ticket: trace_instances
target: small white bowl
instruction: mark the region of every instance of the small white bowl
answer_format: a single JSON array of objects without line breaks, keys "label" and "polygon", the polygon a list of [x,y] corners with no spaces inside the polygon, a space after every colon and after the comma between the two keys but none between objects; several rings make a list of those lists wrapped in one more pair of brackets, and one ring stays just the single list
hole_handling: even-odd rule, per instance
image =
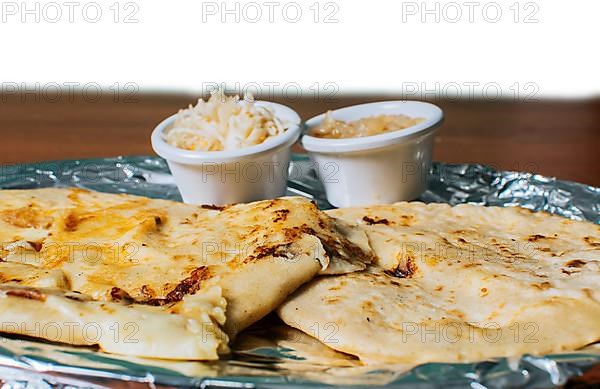
[{"label": "small white bowl", "polygon": [[151,137],[152,146],[156,153],[167,161],[184,202],[194,204],[210,204],[221,205],[275,198],[285,195],[290,159],[291,147],[300,136],[300,117],[295,111],[288,107],[280,104],[256,100],[255,105],[270,108],[278,118],[288,125],[285,132],[271,138],[260,144],[236,150],[203,152],[179,149],[167,143],[163,138],[164,131],[170,130],[178,114],[169,117],[160,123],[154,130]]},{"label": "small white bowl", "polygon": [[[314,162],[325,189],[328,201],[337,207],[359,206],[413,200],[417,198],[425,191],[427,184],[427,175],[431,165],[433,141],[436,130],[443,121],[443,111],[438,107],[429,103],[413,101],[386,101],[352,106],[332,111],[332,117],[337,120],[352,121],[371,116],[382,115],[397,115],[401,114],[415,118],[426,118],[423,122],[405,129],[366,137],[334,139],[320,138],[307,135],[303,136],[302,143]],[[306,121],[307,133],[325,119],[325,113]]]}]

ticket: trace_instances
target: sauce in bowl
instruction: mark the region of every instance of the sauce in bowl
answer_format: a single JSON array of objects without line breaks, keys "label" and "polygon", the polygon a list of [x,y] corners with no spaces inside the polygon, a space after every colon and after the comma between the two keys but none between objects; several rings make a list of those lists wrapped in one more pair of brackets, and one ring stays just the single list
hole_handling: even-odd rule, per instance
[{"label": "sauce in bowl", "polygon": [[330,111],[326,113],[324,121],[309,132],[309,135],[319,138],[335,139],[365,137],[389,132],[402,130],[411,127],[424,121],[424,118],[414,118],[404,115],[381,115],[366,117],[361,119],[348,122],[334,119]]}]

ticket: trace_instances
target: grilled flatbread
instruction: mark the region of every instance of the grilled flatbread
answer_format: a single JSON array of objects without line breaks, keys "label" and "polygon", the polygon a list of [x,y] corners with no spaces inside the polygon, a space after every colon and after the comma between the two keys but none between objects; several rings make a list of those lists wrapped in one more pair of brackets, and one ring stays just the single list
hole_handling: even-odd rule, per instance
[{"label": "grilled flatbread", "polygon": [[474,361],[494,357],[517,355],[525,353],[540,354],[577,349],[600,339],[600,226],[518,208],[505,208],[464,205],[453,207],[441,204],[399,203],[395,205],[333,210],[329,215],[362,225],[377,256],[376,263],[366,271],[333,277],[320,277],[300,289],[278,310],[280,317],[288,324],[316,337],[334,349],[354,355],[369,363],[412,363]]},{"label": "grilled flatbread", "polygon": [[[366,268],[361,260],[371,258],[360,247],[368,247],[366,237],[341,221],[336,222],[319,211],[314,204],[303,198],[286,198],[228,207],[198,206],[133,196],[105,194],[73,189],[41,189],[22,191],[0,191],[0,322],[6,323],[0,330],[73,344],[97,344],[105,351],[138,356],[177,359],[217,359],[219,354],[227,352],[227,342],[241,330],[275,309],[291,292],[320,272],[336,274]],[[80,327],[99,325],[101,336],[64,335],[68,332],[30,331],[15,323],[20,316],[27,327],[57,323],[62,330],[70,319]],[[137,326],[134,346],[111,333],[108,323]],[[351,244],[345,233],[358,243]]]}]

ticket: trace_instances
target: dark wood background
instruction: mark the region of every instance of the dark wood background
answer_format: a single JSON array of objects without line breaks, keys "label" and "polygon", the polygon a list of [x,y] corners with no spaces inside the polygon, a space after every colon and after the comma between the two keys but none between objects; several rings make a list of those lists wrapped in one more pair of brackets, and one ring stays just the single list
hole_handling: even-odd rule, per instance
[{"label": "dark wood background", "polygon": [[[527,171],[600,186],[600,98],[589,100],[562,100],[530,102],[502,101],[455,101],[431,100],[444,109],[446,120],[436,140],[434,157],[436,161],[480,163],[499,169]],[[148,137],[154,126],[167,116],[195,101],[195,97],[189,95],[143,94],[115,99],[113,95],[106,95],[98,101],[83,98],[77,93],[73,99],[65,97],[55,101],[30,95],[16,95],[0,96],[0,163],[4,164],[50,160],[125,155],[153,155]],[[338,96],[329,101],[310,98],[292,100],[272,99],[293,107],[305,119],[329,109],[362,102],[393,99],[393,96]]]}]

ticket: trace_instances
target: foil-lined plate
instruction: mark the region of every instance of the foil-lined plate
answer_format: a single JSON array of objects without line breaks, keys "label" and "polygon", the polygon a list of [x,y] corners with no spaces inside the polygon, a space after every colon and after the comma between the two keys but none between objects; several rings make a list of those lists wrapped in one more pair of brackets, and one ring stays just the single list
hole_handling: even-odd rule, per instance
[{"label": "foil-lined plate", "polygon": [[[517,387],[544,388],[563,385],[570,377],[581,375],[587,368],[600,363],[600,344],[592,345],[582,350],[540,357],[527,355],[516,358],[503,358],[463,364],[433,363],[416,366],[364,366],[357,360],[333,351],[307,335],[283,326],[273,319],[267,319],[245,332],[233,346],[234,352],[229,359],[213,362],[182,362],[155,360],[109,354],[86,347],[76,347],[12,336],[0,336],[0,379],[5,382],[3,388],[44,387],[60,384],[72,387],[103,387],[86,379],[99,378],[175,386],[193,386],[209,388],[259,388],[329,386],[377,386],[395,388],[418,386],[422,388],[443,386],[480,388],[497,387]],[[497,171],[482,165],[434,163],[428,178],[428,189],[419,199],[426,202],[463,203],[500,206],[519,206],[538,211],[542,210],[576,220],[586,220],[600,224],[600,188],[528,173]],[[132,194],[181,201],[180,196],[164,160],[154,157],[121,157],[115,158],[59,161],[34,164],[4,165],[0,167],[0,189],[28,189],[46,187],[77,187],[104,192]],[[322,209],[330,208],[311,161],[303,155],[295,155],[291,164],[288,194],[305,196],[315,200]],[[75,375],[66,379],[54,373]]]}]

